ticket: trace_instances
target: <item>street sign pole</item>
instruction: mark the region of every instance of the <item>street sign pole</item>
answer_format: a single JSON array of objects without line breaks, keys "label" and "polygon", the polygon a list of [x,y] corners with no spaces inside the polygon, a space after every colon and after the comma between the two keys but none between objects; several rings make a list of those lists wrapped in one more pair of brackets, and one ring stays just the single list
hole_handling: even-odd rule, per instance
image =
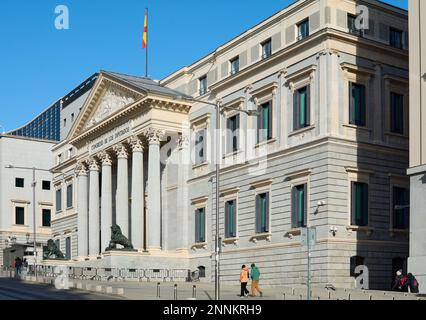
[{"label": "street sign pole", "polygon": [[310,228],[308,227],[306,231],[307,239],[307,257],[308,261],[307,272],[307,299],[308,301],[311,300],[311,260],[310,249],[311,243],[310,232]]}]

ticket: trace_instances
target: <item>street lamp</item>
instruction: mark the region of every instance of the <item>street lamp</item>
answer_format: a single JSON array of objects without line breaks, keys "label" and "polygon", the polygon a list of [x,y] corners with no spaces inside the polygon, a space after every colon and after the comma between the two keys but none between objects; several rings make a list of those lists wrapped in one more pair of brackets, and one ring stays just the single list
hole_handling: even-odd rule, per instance
[{"label": "street lamp", "polygon": [[215,223],[216,227],[215,238],[215,300],[220,300],[220,251],[219,222],[219,206],[220,174],[220,133],[221,129],[220,120],[220,114],[222,109],[235,110],[235,111],[247,114],[249,116],[259,116],[259,112],[254,110],[243,110],[238,108],[227,106],[223,107],[220,100],[216,100],[216,103],[209,102],[189,97],[177,96],[176,99],[185,100],[192,102],[197,102],[207,104],[215,107],[216,115],[216,134],[215,138],[216,146],[216,159],[215,168],[216,190],[215,189],[216,195],[215,203],[216,209],[216,219]]},{"label": "street lamp", "polygon": [[32,171],[32,180],[33,180],[31,184],[33,191],[33,243],[34,249],[33,253],[34,261],[34,274],[36,278],[37,276],[36,266],[37,260],[37,255],[36,232],[37,232],[36,219],[36,171],[47,172],[53,173],[50,169],[45,169],[33,167],[24,167],[9,165],[4,168],[9,169],[30,170]]}]

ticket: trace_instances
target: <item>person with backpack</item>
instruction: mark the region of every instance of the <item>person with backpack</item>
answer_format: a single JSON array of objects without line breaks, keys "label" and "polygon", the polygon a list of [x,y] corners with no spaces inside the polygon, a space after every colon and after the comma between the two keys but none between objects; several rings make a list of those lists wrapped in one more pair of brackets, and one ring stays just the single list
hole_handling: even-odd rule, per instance
[{"label": "person with backpack", "polygon": [[258,291],[261,297],[263,296],[263,292],[261,291],[259,287],[260,273],[259,268],[253,263],[251,266],[251,276],[252,284],[251,282],[252,297],[255,297],[256,295],[256,291]]},{"label": "person with backpack", "polygon": [[408,279],[408,286],[411,294],[412,293],[419,293],[419,285],[417,280],[412,273],[408,273],[407,277]]},{"label": "person with backpack", "polygon": [[392,291],[408,292],[408,278],[407,276],[402,274],[402,270],[398,270],[396,273],[396,275],[393,287],[392,286]]},{"label": "person with backpack", "polygon": [[240,276],[241,289],[240,296],[243,297],[243,296],[248,297],[249,291],[248,292],[247,286],[249,279],[249,269],[245,266],[247,265],[243,265],[241,269]]}]

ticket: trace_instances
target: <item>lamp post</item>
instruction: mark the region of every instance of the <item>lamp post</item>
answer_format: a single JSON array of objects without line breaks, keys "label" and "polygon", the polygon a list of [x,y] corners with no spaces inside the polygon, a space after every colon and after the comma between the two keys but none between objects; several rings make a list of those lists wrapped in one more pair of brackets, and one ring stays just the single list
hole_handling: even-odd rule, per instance
[{"label": "lamp post", "polygon": [[33,167],[24,167],[9,165],[4,168],[10,169],[31,170],[32,172],[32,180],[31,187],[32,185],[33,211],[33,244],[34,250],[33,248],[34,266],[34,274],[36,278],[37,276],[37,272],[36,268],[37,260],[37,245],[36,241],[37,239],[36,210],[36,172],[39,171],[44,172],[48,172],[52,173],[52,171],[48,169],[45,169]]},{"label": "lamp post", "polygon": [[228,109],[247,114],[249,116],[258,116],[260,112],[252,110],[244,110],[237,108],[227,106],[223,107],[220,100],[218,98],[215,103],[205,101],[198,99],[187,97],[178,96],[177,99],[186,100],[192,102],[197,102],[213,106],[215,107],[216,118],[215,135],[216,152],[215,175],[216,182],[215,195],[215,214],[215,260],[215,300],[220,300],[220,254],[221,250],[220,247],[221,243],[219,233],[219,207],[220,173],[220,133],[221,129],[220,120],[220,114],[222,109]]}]

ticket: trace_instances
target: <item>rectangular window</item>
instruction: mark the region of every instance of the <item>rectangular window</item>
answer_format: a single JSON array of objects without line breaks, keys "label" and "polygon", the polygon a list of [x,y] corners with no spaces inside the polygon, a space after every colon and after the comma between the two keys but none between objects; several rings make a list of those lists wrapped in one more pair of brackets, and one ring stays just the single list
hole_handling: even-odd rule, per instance
[{"label": "rectangular window", "polygon": [[398,187],[393,187],[392,193],[393,205],[393,229],[399,229],[404,230],[409,228],[409,190],[404,188]]},{"label": "rectangular window", "polygon": [[405,133],[404,132],[404,105],[403,107],[404,101],[403,103],[404,98],[403,95],[391,92],[391,108],[390,112],[391,118],[391,132],[401,134]]},{"label": "rectangular window", "polygon": [[198,243],[205,243],[206,239],[205,234],[205,221],[206,223],[205,216],[205,208],[201,208],[196,210],[195,215],[195,242]]},{"label": "rectangular window", "polygon": [[15,225],[25,225],[25,208],[23,207],[15,207]]},{"label": "rectangular window", "polygon": [[369,208],[368,202],[369,202],[368,184],[356,182],[352,182],[351,193],[352,193],[351,198],[352,202],[351,207],[351,224],[355,226],[368,226]]},{"label": "rectangular window", "polygon": [[207,76],[202,76],[204,77],[199,78],[199,94],[202,95],[206,94],[207,92]]},{"label": "rectangular window", "polygon": [[361,31],[362,30],[357,28],[356,23],[357,16],[350,14],[348,14],[347,21],[349,33],[354,34],[352,35],[360,36],[362,35]]},{"label": "rectangular window", "polygon": [[67,123],[67,119],[65,119],[67,118],[63,119],[63,126],[66,127]]},{"label": "rectangular window", "polygon": [[294,130],[301,129],[310,126],[310,86],[306,86],[295,91],[294,96]]},{"label": "rectangular window", "polygon": [[261,44],[262,52],[262,59],[264,59],[269,58],[272,54],[272,43],[271,39],[269,39],[265,41]]},{"label": "rectangular window", "polygon": [[42,226],[45,227],[50,227],[51,225],[51,210],[49,209],[43,209],[42,212]]},{"label": "rectangular window", "polygon": [[231,70],[231,75],[238,73],[240,68],[239,57],[235,57],[234,59],[230,60]]},{"label": "rectangular window", "polygon": [[51,188],[51,182],[49,181],[42,181],[42,189],[45,190],[50,190]]},{"label": "rectangular window", "polygon": [[67,208],[72,208],[73,206],[73,185],[71,184],[67,186]]},{"label": "rectangular window", "polygon": [[18,188],[24,188],[24,179],[22,178],[16,178],[15,181],[15,186]]},{"label": "rectangular window", "polygon": [[307,38],[309,35],[309,19],[306,19],[297,25],[298,33],[298,40],[301,40]]},{"label": "rectangular window", "polygon": [[236,200],[230,200],[232,201],[227,201],[225,204],[225,237],[228,238],[234,238],[237,236],[236,231],[237,216],[236,218],[237,210],[237,204]]},{"label": "rectangular window", "polygon": [[239,150],[239,129],[240,123],[239,115],[235,115],[227,119],[227,153],[231,153],[236,152]]},{"label": "rectangular window", "polygon": [[297,186],[293,187],[292,192],[292,227],[295,228],[307,227],[307,184]]},{"label": "rectangular window", "polygon": [[206,141],[205,143],[206,137],[206,129],[203,129],[196,132],[195,143],[195,163],[198,165],[204,163],[206,160]]},{"label": "rectangular window", "polygon": [[390,28],[390,45],[395,48],[402,49],[402,42],[403,32],[400,30],[394,28]]},{"label": "rectangular window", "polygon": [[269,193],[264,193],[262,194],[258,194],[256,197],[256,233],[268,233],[269,231]]},{"label": "rectangular window", "polygon": [[366,90],[364,85],[357,84],[350,82],[349,85],[350,101],[349,108],[350,108],[349,112],[350,116],[349,123],[353,125],[362,126],[366,126]]},{"label": "rectangular window", "polygon": [[59,189],[57,190],[56,191],[56,212],[61,212],[62,210],[62,191],[63,190]]},{"label": "rectangular window", "polygon": [[258,126],[258,143],[260,143],[272,139],[272,102],[270,101],[268,102],[263,104],[259,107]]}]

